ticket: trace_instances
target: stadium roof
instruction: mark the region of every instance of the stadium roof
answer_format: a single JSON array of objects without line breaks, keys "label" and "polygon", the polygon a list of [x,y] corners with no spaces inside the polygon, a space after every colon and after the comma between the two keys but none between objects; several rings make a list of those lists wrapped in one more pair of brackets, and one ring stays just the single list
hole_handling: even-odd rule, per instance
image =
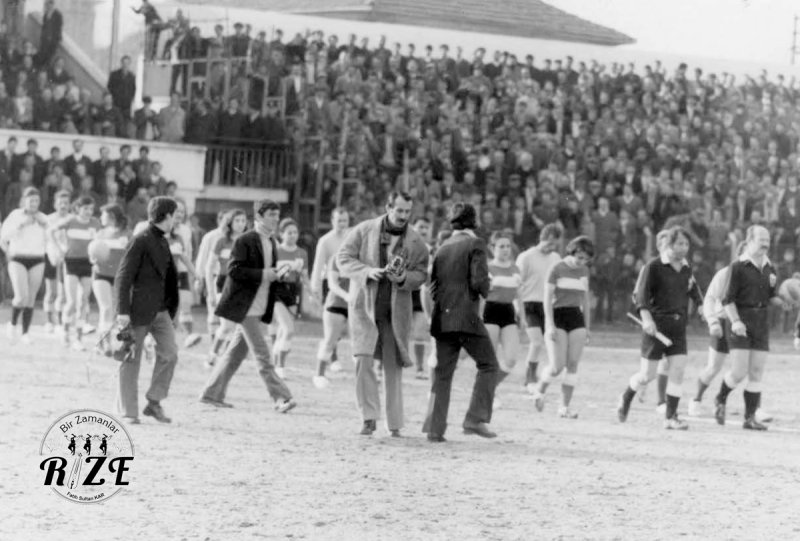
[{"label": "stadium roof", "polygon": [[[540,0],[506,0],[501,3],[494,3],[483,0],[230,0],[229,7],[274,11],[371,22],[389,23],[495,34],[528,38],[558,40],[611,46],[634,43],[632,38],[620,32],[586,20],[549,5]],[[184,4],[221,5],[223,0],[183,0]]]}]

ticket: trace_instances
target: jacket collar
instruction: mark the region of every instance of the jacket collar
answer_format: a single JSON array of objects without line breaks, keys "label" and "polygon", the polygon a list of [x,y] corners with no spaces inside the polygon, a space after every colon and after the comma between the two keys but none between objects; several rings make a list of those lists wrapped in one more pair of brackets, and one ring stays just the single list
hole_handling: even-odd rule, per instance
[{"label": "jacket collar", "polygon": [[[671,262],[669,258],[666,254],[661,254],[660,256],[660,260],[662,264],[667,265],[671,264]],[[681,262],[681,267],[688,267],[689,265],[688,260],[684,258]]]},{"label": "jacket collar", "polygon": [[454,230],[451,236],[454,237],[458,235],[465,235],[476,239],[476,235],[474,231],[470,229],[464,229],[460,230]]},{"label": "jacket collar", "polygon": [[758,269],[761,270],[768,265],[771,265],[771,262],[768,257],[764,257],[762,265],[759,266],[756,262],[751,256],[746,254],[742,254],[738,260],[742,262],[748,262]]}]

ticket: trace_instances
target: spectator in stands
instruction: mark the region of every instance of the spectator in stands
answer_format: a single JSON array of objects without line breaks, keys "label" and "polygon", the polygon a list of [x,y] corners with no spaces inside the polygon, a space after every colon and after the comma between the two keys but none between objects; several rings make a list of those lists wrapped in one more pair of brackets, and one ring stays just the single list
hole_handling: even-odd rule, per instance
[{"label": "spectator in stands", "polygon": [[25,84],[19,84],[16,89],[16,93],[13,101],[14,107],[14,115],[17,126],[22,129],[33,129],[34,116],[33,115],[33,102],[27,91]]},{"label": "spectator in stands", "polygon": [[[118,193],[127,203],[135,197],[138,192],[140,185],[137,179],[131,163],[127,163],[120,171],[117,175],[116,181],[118,185]],[[130,222],[134,224],[139,222]]]},{"label": "spectator in stands", "polygon": [[136,79],[134,74],[131,70],[131,60],[130,56],[126,55],[121,58],[121,64],[120,68],[111,72],[107,85],[107,89],[112,98],[113,105],[121,112],[126,123],[131,119],[131,108],[136,92]]},{"label": "spectator in stands", "polygon": [[114,105],[112,95],[106,91],[103,95],[103,101],[101,106],[95,109],[92,119],[92,135],[110,137],[121,137],[123,134],[123,128],[125,121],[122,112]]},{"label": "spectator in stands", "polygon": [[190,114],[187,116],[185,142],[193,144],[198,144],[202,145],[209,144],[214,140],[218,131],[217,115],[210,111],[211,104],[206,100],[199,100]]},{"label": "spectator in stands", "polygon": [[183,141],[185,130],[185,113],[180,103],[180,94],[172,92],[169,105],[161,109],[158,115],[158,126],[161,136],[161,141],[172,143],[178,143]]},{"label": "spectator in stands", "polygon": [[243,31],[245,26],[240,22],[236,22],[234,25],[234,34],[228,37],[227,49],[228,49],[230,55],[234,57],[243,57],[247,56],[250,43],[250,39]]},{"label": "spectator in stands", "polygon": [[137,224],[141,222],[147,221],[148,217],[147,212],[147,207],[150,197],[146,186],[138,186],[134,196],[126,205],[126,215],[128,219],[128,223]]},{"label": "spectator in stands", "polygon": [[147,60],[155,60],[158,53],[159,38],[163,26],[163,22],[155,8],[148,0],[142,0],[142,4],[138,9],[131,7],[134,12],[143,16],[145,20],[145,52]]},{"label": "spectator in stands", "polygon": [[135,137],[140,140],[149,141],[158,140],[160,136],[158,124],[158,118],[156,112],[151,108],[152,98],[145,95],[142,99],[142,107],[135,111],[133,120],[135,131]]},{"label": "spectator in stands", "polygon": [[65,62],[63,57],[56,57],[51,68],[48,73],[48,82],[55,87],[62,86],[66,86],[68,82],[72,80],[71,75],[65,70]]},{"label": "spectator in stands", "polygon": [[48,68],[61,42],[62,38],[63,18],[61,13],[55,6],[54,0],[45,0],[41,31],[40,42],[37,59],[37,64],[41,67]]}]

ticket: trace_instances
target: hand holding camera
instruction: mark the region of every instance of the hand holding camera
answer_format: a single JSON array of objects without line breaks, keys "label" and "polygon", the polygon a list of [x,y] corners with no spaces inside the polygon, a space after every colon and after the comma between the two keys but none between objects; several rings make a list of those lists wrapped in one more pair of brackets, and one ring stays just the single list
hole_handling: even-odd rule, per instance
[{"label": "hand holding camera", "polygon": [[407,255],[404,249],[393,255],[385,270],[386,276],[391,282],[398,283],[405,282],[407,261]]}]

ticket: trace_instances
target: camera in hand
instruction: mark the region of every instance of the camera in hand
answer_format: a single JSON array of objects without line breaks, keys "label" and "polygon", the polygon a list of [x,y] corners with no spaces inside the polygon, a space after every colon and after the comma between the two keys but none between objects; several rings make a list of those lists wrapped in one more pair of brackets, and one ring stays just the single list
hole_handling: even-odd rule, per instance
[{"label": "camera in hand", "polygon": [[117,342],[113,348],[113,358],[118,361],[123,362],[131,361],[133,359],[135,347],[135,339],[130,326],[126,326],[118,331],[115,337]]},{"label": "camera in hand", "polygon": [[407,255],[405,249],[404,249],[399,252],[393,255],[386,268],[386,272],[393,275],[398,276],[402,274],[405,270],[406,262]]}]

